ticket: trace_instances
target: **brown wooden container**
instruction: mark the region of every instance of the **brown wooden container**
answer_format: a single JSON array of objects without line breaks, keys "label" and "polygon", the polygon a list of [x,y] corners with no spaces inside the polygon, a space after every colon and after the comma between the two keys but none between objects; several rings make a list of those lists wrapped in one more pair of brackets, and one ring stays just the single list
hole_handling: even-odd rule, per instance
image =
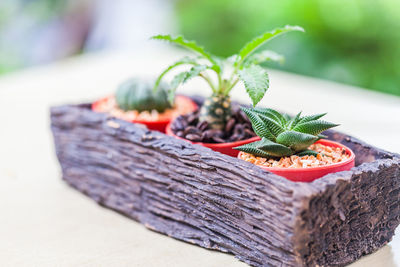
[{"label": "brown wooden container", "polygon": [[349,136],[333,131],[326,132],[330,139],[340,142],[352,149],[356,155],[356,167],[349,171],[330,174],[311,183],[297,183],[265,171],[254,165],[172,137],[90,110],[90,105],[70,105],[51,108],[51,127],[53,132],[57,155],[61,165],[63,178],[66,182],[103,206],[117,211],[143,224],[150,229],[206,248],[232,253],[239,259],[253,266],[289,266],[344,265],[375,251],[390,241],[400,221],[400,156],[376,148]]}]

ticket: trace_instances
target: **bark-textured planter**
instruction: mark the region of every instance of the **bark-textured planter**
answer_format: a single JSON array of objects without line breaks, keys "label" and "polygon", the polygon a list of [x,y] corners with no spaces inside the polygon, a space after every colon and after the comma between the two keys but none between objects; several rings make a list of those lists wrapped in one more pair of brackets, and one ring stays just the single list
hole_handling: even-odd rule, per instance
[{"label": "bark-textured planter", "polygon": [[150,131],[134,124],[91,111],[89,105],[55,107],[51,109],[51,125],[54,136],[57,155],[61,164],[64,181],[104,206],[113,209],[142,223],[148,228],[181,240],[207,248],[231,253],[244,262],[256,266],[289,266],[344,265],[375,251],[390,241],[400,221],[400,156],[373,147],[349,136],[333,131],[326,132],[330,139],[340,142],[352,149],[356,155],[356,167],[348,171],[333,173],[311,183],[297,183],[265,171],[250,163],[154,131]]}]

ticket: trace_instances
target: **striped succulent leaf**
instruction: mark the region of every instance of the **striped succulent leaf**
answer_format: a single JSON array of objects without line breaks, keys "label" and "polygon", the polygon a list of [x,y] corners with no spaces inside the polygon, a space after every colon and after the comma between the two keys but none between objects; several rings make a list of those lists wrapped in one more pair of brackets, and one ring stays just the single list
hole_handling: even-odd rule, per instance
[{"label": "striped succulent leaf", "polygon": [[258,148],[257,147],[255,143],[259,141],[257,141],[252,143],[251,143],[240,146],[233,148],[250,154],[256,155],[254,156],[264,157],[268,158],[273,157],[273,156],[263,150],[262,150]]},{"label": "striped succulent leaf", "polygon": [[303,123],[298,124],[292,129],[295,131],[296,131],[313,135],[317,135],[324,131],[333,127],[338,126],[338,124],[331,123],[326,121],[318,120],[313,120],[315,121],[311,121]]},{"label": "striped succulent leaf", "polygon": [[264,137],[270,140],[275,140],[276,137],[272,134],[266,126],[265,124],[258,114],[252,111],[252,109],[244,108],[242,108],[242,110],[247,116],[251,122],[254,132],[260,137]]},{"label": "striped succulent leaf", "polygon": [[287,131],[282,133],[277,137],[276,142],[277,142],[288,147],[289,147],[295,151],[301,151],[306,149],[312,144],[317,141],[318,137],[313,135],[294,131]]},{"label": "striped succulent leaf", "polygon": [[254,132],[263,140],[258,141],[235,148],[235,149],[258,156],[265,157],[278,157],[289,156],[294,154],[299,155],[315,155],[319,153],[307,149],[318,140],[327,137],[320,133],[338,125],[336,124],[320,120],[326,113],[301,117],[301,112],[294,117],[290,117],[268,108],[241,108],[251,121]]},{"label": "striped succulent leaf", "polygon": [[315,151],[311,150],[305,150],[303,151],[296,154],[296,155],[301,157],[304,156],[317,156],[319,153]]},{"label": "striped succulent leaf", "polygon": [[267,153],[274,157],[289,156],[293,154],[293,150],[288,147],[282,144],[281,144],[274,142],[271,141],[265,138],[264,138],[256,144],[256,147],[261,150],[265,151],[269,151]]},{"label": "striped succulent leaf", "polygon": [[283,125],[285,125],[287,122],[286,116],[282,114],[281,114],[277,111],[270,108],[254,108],[253,111],[259,114],[269,117],[282,124]]}]

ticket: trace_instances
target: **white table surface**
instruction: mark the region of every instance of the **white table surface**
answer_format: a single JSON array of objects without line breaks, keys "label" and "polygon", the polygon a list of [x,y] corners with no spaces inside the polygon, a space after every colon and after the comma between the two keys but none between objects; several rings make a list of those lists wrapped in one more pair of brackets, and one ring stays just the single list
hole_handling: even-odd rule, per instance
[{"label": "white table surface", "polygon": [[[208,250],[173,239],[146,229],[140,224],[110,210],[103,208],[62,182],[60,170],[55,154],[49,126],[49,107],[53,105],[89,101],[113,92],[118,83],[132,75],[152,77],[178,55],[175,51],[161,50],[155,53],[107,53],[83,56],[47,66],[34,68],[0,77],[0,266],[184,266],[248,266],[228,254]],[[328,112],[327,120],[342,123],[338,130],[349,133],[369,143],[387,150],[400,153],[400,98],[363,90],[353,87],[277,71],[270,71],[271,87],[261,104],[281,109],[292,113],[302,110],[304,114]],[[375,253],[359,260],[351,267],[372,266],[400,266],[400,227],[390,243]],[[195,80],[183,88],[181,92],[204,94],[210,93],[202,82]],[[233,98],[248,101],[243,89],[239,87],[233,93]]]}]

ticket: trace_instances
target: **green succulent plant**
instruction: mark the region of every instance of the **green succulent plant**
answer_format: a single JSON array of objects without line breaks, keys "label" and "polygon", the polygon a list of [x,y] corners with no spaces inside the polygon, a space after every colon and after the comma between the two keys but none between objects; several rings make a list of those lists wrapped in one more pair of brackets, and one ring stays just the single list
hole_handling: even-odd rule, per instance
[{"label": "green succulent plant", "polygon": [[140,112],[145,111],[157,110],[158,112],[162,112],[169,108],[173,106],[168,100],[167,93],[168,87],[164,84],[160,85],[160,89],[156,94],[153,90],[153,86],[151,83],[137,79],[130,79],[121,84],[116,91],[115,96],[117,104],[121,109],[125,111],[132,110],[136,110]]},{"label": "green succulent plant", "polygon": [[[201,108],[199,120],[208,122],[211,128],[222,130],[229,119],[231,115],[231,103],[229,95],[231,91],[239,81],[243,82],[247,92],[251,99],[254,107],[262,98],[269,87],[269,77],[267,72],[260,64],[267,61],[275,61],[282,62],[283,57],[273,52],[265,50],[260,52],[255,52],[267,42],[277,36],[292,31],[305,31],[300,26],[286,26],[284,27],[275,29],[270,32],[266,32],[257,37],[245,45],[238,53],[227,58],[220,58],[215,56],[204,50],[204,48],[198,45],[193,41],[189,41],[180,36],[175,38],[168,35],[161,35],[153,36],[152,39],[163,40],[183,47],[195,53],[197,57],[185,57],[169,66],[161,73],[156,81],[154,88],[158,88],[160,82],[165,75],[172,70],[183,65],[191,67],[190,69],[179,73],[172,79],[170,88],[168,93],[170,101],[173,101],[174,95],[178,86],[195,77],[200,77],[204,79],[212,89],[212,94],[206,100]],[[217,79],[212,79],[211,73]]]},{"label": "green succulent plant", "polygon": [[308,147],[320,139],[326,137],[320,134],[326,130],[339,125],[319,119],[326,115],[326,113],[306,116],[302,117],[301,112],[291,118],[272,109],[268,108],[247,108],[241,107],[251,122],[254,131],[262,140],[236,147],[235,149],[255,155],[268,158],[290,156],[295,154],[300,156],[309,155],[315,155],[319,153],[308,149]]}]

